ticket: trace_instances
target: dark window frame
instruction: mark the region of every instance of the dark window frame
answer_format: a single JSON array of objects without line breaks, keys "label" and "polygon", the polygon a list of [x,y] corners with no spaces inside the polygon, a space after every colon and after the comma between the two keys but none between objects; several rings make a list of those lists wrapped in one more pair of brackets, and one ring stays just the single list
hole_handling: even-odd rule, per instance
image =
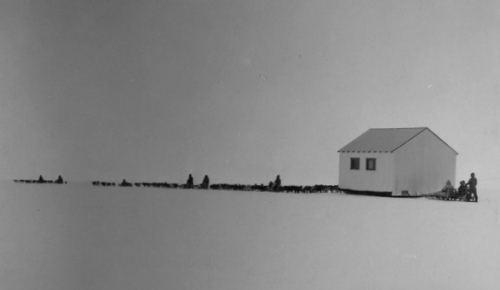
[{"label": "dark window frame", "polygon": [[355,157],[351,157],[350,160],[350,169],[353,170],[360,170],[360,158]]},{"label": "dark window frame", "polygon": [[[366,170],[369,171],[376,171],[376,158],[366,158]],[[370,161],[373,161],[373,168],[370,167],[369,164],[370,166]]]}]

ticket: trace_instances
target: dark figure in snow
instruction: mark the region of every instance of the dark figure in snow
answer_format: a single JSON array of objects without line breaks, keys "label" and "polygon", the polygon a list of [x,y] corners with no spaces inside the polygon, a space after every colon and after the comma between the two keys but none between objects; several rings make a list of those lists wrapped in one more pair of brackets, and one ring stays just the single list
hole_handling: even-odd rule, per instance
[{"label": "dark figure in snow", "polygon": [[127,182],[124,178],[122,182],[122,183],[119,184],[119,186],[124,187],[131,187],[132,185],[132,183]]},{"label": "dark figure in snow", "polygon": [[38,183],[45,183],[46,182],[42,176],[43,175],[40,175],[38,181]]},{"label": "dark figure in snow", "polygon": [[205,175],[205,176],[201,185],[201,188],[206,189],[209,187],[209,183],[210,183],[208,175]]},{"label": "dark figure in snow", "polygon": [[273,183],[271,180],[268,185],[268,190],[271,191],[272,191],[273,187]]},{"label": "dark figure in snow", "polygon": [[278,174],[274,183],[273,190],[275,191],[279,191],[279,190],[281,186],[281,180],[279,175]]},{"label": "dark figure in snow", "polygon": [[469,186],[469,190],[471,195],[474,195],[474,201],[477,202],[478,202],[478,198],[476,186],[477,186],[477,182],[478,183],[474,173],[471,173],[471,177],[468,182],[467,185]]},{"label": "dark figure in snow", "polygon": [[60,174],[58,177],[58,179],[53,183],[59,184],[63,184],[64,182]]},{"label": "dark figure in snow", "polygon": [[186,184],[186,188],[193,188],[194,184],[193,186],[193,178],[191,174],[190,173]]},{"label": "dark figure in snow", "polygon": [[447,180],[446,184],[445,185],[442,190],[443,194],[444,192],[445,197],[447,197],[451,198],[453,195],[454,189],[453,185],[452,185],[450,180]]},{"label": "dark figure in snow", "polygon": [[470,195],[468,193],[466,184],[464,180],[462,180],[461,182],[460,180],[460,185],[457,192],[457,197],[461,198],[464,197],[466,201],[469,201],[470,197]]}]

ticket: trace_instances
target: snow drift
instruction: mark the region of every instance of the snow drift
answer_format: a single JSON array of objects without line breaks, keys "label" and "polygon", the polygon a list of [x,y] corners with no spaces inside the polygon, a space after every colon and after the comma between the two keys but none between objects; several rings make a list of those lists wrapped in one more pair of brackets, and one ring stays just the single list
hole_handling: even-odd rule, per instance
[{"label": "snow drift", "polygon": [[499,191],[479,191],[480,203],[451,202],[423,199],[399,199],[338,194],[295,194],[224,191],[94,187],[90,184],[69,183],[65,186],[21,184],[3,181],[0,185],[0,289],[252,289],[498,289],[500,268]]}]

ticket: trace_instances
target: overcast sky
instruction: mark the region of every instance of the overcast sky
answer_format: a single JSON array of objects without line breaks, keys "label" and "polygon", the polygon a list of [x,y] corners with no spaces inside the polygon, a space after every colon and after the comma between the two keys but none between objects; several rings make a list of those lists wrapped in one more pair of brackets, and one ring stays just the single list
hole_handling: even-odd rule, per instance
[{"label": "overcast sky", "polygon": [[338,150],[370,128],[403,127],[428,127],[458,152],[457,181],[468,178],[471,171],[476,173],[480,188],[498,188],[500,180],[500,1],[404,1],[260,0],[98,1],[80,0],[38,1],[4,0],[0,5],[0,179],[37,178],[41,174],[49,180],[60,174],[67,180],[152,181],[185,182],[190,172],[198,184],[207,173],[213,182],[242,183],[267,183],[280,174],[283,184],[338,184]]}]

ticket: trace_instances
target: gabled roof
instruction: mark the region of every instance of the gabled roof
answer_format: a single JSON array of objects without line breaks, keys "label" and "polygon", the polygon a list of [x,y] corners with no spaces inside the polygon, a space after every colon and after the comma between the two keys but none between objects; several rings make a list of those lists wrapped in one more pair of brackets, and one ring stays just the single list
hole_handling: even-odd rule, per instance
[{"label": "gabled roof", "polygon": [[428,130],[433,134],[447,146],[458,155],[459,154],[427,127],[422,127],[420,128],[382,128],[370,129],[339,150],[338,152],[378,152],[391,153],[399,148],[424,131]]}]

